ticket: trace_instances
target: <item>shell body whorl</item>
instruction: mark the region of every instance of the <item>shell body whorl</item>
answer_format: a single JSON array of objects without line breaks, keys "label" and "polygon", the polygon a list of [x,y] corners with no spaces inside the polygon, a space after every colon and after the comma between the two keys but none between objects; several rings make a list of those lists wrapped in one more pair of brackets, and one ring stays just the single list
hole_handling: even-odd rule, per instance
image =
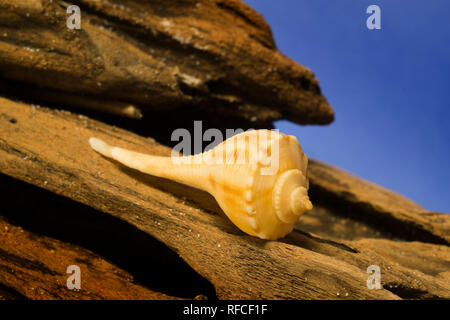
[{"label": "shell body whorl", "polygon": [[[292,230],[299,217],[304,212],[313,208],[307,194],[308,186],[306,174],[308,161],[295,137],[268,130],[254,130],[239,134],[228,139],[210,151],[220,158],[224,154],[234,161],[209,165],[209,177],[212,187],[207,191],[213,194],[222,209],[234,224],[248,234],[265,239],[277,239],[284,236]],[[246,161],[238,161],[244,157]],[[225,150],[230,150],[231,155]]]},{"label": "shell body whorl", "polygon": [[174,180],[206,191],[212,194],[224,212],[233,223],[244,232],[263,239],[277,239],[283,237],[292,230],[300,215],[304,212],[312,209],[312,205],[308,197],[307,158],[303,152],[298,141],[295,137],[268,130],[253,130],[238,134],[226,140],[207,152],[187,157],[179,157],[181,161],[175,162],[169,158],[156,157],[144,155],[118,148],[114,151],[96,148],[96,144],[91,141],[91,146],[102,154],[113,158],[129,166],[153,175]]}]

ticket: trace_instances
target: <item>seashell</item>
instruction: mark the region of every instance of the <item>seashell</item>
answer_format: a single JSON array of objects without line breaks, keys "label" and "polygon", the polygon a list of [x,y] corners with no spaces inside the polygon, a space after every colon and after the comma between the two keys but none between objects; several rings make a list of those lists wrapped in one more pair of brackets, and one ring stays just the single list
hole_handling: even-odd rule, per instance
[{"label": "seashell", "polygon": [[152,175],[173,180],[211,193],[228,218],[239,228],[248,234],[264,239],[278,239],[291,232],[300,215],[313,208],[308,196],[307,159],[295,137],[269,130],[253,130],[237,134],[204,153],[188,156],[183,156],[173,153],[171,157],[152,156],[116,147],[112,147],[97,138],[90,138],[89,142],[92,148],[106,157],[114,159],[127,166]]}]

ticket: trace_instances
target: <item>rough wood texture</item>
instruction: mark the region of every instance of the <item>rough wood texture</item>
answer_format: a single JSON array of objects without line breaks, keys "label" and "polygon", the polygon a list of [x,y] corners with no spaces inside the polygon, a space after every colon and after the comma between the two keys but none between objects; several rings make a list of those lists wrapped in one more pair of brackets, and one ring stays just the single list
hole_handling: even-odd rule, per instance
[{"label": "rough wood texture", "polygon": [[[12,224],[0,216],[0,295],[0,299],[51,299],[144,299],[175,299],[162,293],[152,291],[134,283],[131,275],[108,262],[102,258],[85,249],[50,238],[34,234]],[[76,265],[81,268],[82,290],[69,290],[66,284],[67,278],[71,275],[66,273],[69,265]]]},{"label": "rough wood texture", "polygon": [[269,123],[275,119],[284,118],[300,123],[325,124],[333,120],[333,111],[321,93],[318,82],[310,70],[294,62],[276,49],[269,26],[259,14],[238,0],[215,0],[177,1],[173,0],[139,1],[80,0],[69,2],[80,6],[82,15],[81,30],[69,30],[66,25],[68,3],[58,0],[16,1],[0,0],[0,76],[7,80],[6,93],[37,102],[110,111],[128,116],[139,116],[140,110],[147,111],[178,109],[200,110],[205,113],[245,119],[253,123]]},{"label": "rough wood texture", "polygon": [[418,204],[396,193],[364,180],[339,169],[316,160],[312,160],[309,173],[312,186],[312,193],[319,199],[326,199],[328,206],[332,206],[336,211],[341,208],[340,213],[361,221],[366,221],[376,226],[383,231],[391,234],[389,236],[407,240],[416,240],[433,243],[450,245],[450,215],[443,214],[426,210]]},{"label": "rough wood texture", "polygon": [[[214,285],[218,298],[357,299],[442,298],[450,298],[449,272],[450,264],[450,251],[447,240],[449,217],[435,213],[429,215],[416,205],[390,192],[351,176],[324,164],[312,161],[312,189],[315,211],[325,225],[331,215],[337,219],[347,210],[354,212],[345,219],[360,215],[375,217],[378,223],[373,225],[372,218],[356,222],[377,230],[389,229],[391,221],[396,221],[401,230],[424,230],[419,239],[413,239],[414,233],[403,233],[392,229],[392,236],[380,232],[379,239],[368,238],[362,233],[354,240],[340,240],[322,229],[323,236],[307,232],[314,211],[302,221],[303,227],[280,241],[265,241],[245,235],[229,222],[210,195],[172,182],[141,174],[105,159],[91,150],[87,142],[89,136],[96,136],[115,145],[151,154],[170,155],[169,149],[137,135],[90,119],[65,112],[48,110],[0,99],[0,172],[93,207],[125,221],[157,239],[179,254],[192,268]],[[369,290],[366,286],[368,265],[378,265],[381,269],[383,290]]]}]

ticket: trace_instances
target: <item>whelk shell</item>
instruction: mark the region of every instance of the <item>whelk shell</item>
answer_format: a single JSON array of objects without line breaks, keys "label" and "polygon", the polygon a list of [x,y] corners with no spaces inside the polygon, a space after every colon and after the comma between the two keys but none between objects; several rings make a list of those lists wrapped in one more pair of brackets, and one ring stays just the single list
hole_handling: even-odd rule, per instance
[{"label": "whelk shell", "polygon": [[278,239],[291,232],[300,215],[313,208],[308,196],[307,159],[296,137],[269,130],[253,130],[238,134],[226,140],[210,150],[203,153],[189,156],[162,157],[148,155],[116,147],[112,147],[97,138],[90,138],[89,142],[92,148],[106,157],[114,159],[127,166],[148,174],[173,180],[208,192],[212,194],[228,218],[239,228],[248,234],[264,239]]}]

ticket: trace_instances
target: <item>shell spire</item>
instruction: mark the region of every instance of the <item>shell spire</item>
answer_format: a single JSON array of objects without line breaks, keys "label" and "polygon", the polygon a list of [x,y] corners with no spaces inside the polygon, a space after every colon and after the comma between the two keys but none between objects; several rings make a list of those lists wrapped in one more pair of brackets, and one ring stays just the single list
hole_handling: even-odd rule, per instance
[{"label": "shell spire", "polygon": [[213,195],[224,212],[235,225],[248,234],[265,239],[277,239],[284,236],[291,231],[302,213],[312,209],[312,204],[308,197],[307,160],[296,137],[269,130],[253,130],[238,134],[226,140],[207,152],[191,156],[171,157],[152,156],[112,146],[96,138],[90,138],[89,143],[94,150],[127,166],[148,174],[176,181],[208,192]]},{"label": "shell spire", "polygon": [[[199,164],[195,164],[194,156],[180,157],[181,158],[185,158],[178,163],[169,157],[154,156],[140,153],[117,147],[113,147],[101,140],[93,137],[88,140],[92,148],[104,156],[115,160],[123,164],[128,167],[135,169],[139,171],[159,177],[168,179],[200,189],[205,189],[205,184],[202,178],[206,178],[207,174],[201,167]],[[189,165],[184,165],[184,163],[193,163]]]}]

